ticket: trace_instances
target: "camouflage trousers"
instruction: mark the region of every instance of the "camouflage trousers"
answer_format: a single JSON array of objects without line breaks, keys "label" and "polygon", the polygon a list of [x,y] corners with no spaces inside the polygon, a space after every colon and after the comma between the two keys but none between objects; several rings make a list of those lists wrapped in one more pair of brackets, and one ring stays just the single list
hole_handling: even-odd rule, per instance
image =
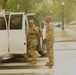
[{"label": "camouflage trousers", "polygon": [[46,48],[47,56],[50,62],[54,62],[54,54],[53,49],[54,41],[48,41],[50,42],[46,42]]},{"label": "camouflage trousers", "polygon": [[34,47],[30,47],[30,53],[32,57],[32,60],[36,60],[36,46],[32,46]]},{"label": "camouflage trousers", "polygon": [[30,53],[32,57],[32,60],[36,60],[36,47],[38,43],[38,39],[32,39],[29,43],[29,44],[28,48]]}]

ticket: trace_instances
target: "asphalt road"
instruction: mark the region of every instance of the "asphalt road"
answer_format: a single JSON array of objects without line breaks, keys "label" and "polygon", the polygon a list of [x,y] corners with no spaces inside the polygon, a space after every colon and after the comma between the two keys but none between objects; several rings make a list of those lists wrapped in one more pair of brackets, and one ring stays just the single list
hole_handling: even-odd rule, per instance
[{"label": "asphalt road", "polygon": [[54,54],[55,64],[53,67],[49,67],[45,66],[45,63],[49,60],[45,57],[46,58],[38,58],[38,63],[35,65],[29,65],[27,61],[27,64],[26,62],[20,63],[19,62],[15,63],[6,63],[0,64],[0,75],[76,75],[76,69],[75,71],[76,67],[76,50],[54,50]]}]

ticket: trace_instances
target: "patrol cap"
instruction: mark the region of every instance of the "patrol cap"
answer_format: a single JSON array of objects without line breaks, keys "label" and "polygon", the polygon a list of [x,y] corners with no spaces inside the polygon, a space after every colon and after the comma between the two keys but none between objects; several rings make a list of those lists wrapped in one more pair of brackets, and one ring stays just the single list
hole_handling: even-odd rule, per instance
[{"label": "patrol cap", "polygon": [[50,20],[51,20],[51,16],[47,16],[46,18]]},{"label": "patrol cap", "polygon": [[33,23],[34,21],[35,20],[30,20],[28,21]]}]

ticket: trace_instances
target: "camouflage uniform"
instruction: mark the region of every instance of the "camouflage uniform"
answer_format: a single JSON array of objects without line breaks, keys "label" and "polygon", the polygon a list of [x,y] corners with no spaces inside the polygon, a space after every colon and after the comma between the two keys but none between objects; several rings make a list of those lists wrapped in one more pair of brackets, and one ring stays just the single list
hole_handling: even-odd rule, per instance
[{"label": "camouflage uniform", "polygon": [[53,37],[54,31],[54,25],[53,27],[52,23],[49,23],[46,27],[46,47],[47,55],[49,59],[49,62],[54,63],[54,56],[53,51],[54,39],[54,35]]},{"label": "camouflage uniform", "polygon": [[27,38],[28,44],[28,48],[30,51],[32,58],[32,60],[36,60],[36,47],[38,43],[38,38],[37,34],[38,36],[38,31],[37,26],[36,28],[34,24],[31,28],[30,26],[30,28],[27,32]]}]

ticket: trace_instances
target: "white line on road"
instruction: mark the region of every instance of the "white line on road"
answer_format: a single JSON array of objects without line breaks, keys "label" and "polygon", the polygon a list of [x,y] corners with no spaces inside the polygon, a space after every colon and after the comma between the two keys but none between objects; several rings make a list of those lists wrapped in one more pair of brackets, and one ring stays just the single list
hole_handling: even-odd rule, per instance
[{"label": "white line on road", "polygon": [[40,62],[42,63],[38,62],[40,63],[35,64],[23,63],[6,63],[0,64],[0,66],[45,66],[45,63],[43,62],[44,63]]},{"label": "white line on road", "polygon": [[4,63],[0,64],[0,66],[25,66],[29,64],[27,63]]},{"label": "white line on road", "polygon": [[48,73],[53,72],[53,69],[12,69],[14,70],[10,69],[12,70],[0,70],[0,74],[13,74],[11,73],[15,74],[15,73],[17,74],[20,73],[18,74],[23,73]]}]

